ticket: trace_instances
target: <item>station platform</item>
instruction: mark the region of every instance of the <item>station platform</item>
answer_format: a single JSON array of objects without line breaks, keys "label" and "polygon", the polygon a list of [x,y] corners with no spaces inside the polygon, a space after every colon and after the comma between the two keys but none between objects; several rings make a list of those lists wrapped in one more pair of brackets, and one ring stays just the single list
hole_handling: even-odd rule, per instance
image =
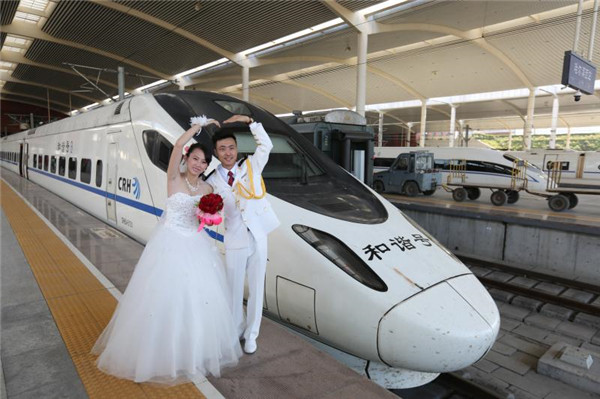
[{"label": "station platform", "polygon": [[440,213],[470,218],[482,218],[512,223],[524,224],[532,226],[541,226],[566,231],[582,232],[600,235],[600,197],[595,195],[578,195],[579,203],[575,208],[562,212],[554,212],[548,207],[546,199],[526,193],[520,193],[520,200],[514,204],[506,204],[502,206],[496,206],[491,203],[489,198],[491,191],[482,189],[480,198],[474,201],[466,199],[462,202],[457,202],[452,199],[452,194],[439,188],[434,195],[430,196],[419,195],[414,197],[392,194],[384,194],[386,198],[403,210],[434,210]]},{"label": "station platform", "polygon": [[1,307],[2,315],[1,340],[2,398],[14,399],[31,398],[240,398],[398,398],[391,393],[348,368],[273,321],[263,318],[258,352],[243,356],[236,367],[225,370],[220,378],[201,379],[192,383],[167,388],[121,380],[104,374],[95,367],[95,356],[90,354],[91,348],[110,318],[141,254],[143,245],[117,231],[55,195],[9,171],[0,168],[2,251]]}]

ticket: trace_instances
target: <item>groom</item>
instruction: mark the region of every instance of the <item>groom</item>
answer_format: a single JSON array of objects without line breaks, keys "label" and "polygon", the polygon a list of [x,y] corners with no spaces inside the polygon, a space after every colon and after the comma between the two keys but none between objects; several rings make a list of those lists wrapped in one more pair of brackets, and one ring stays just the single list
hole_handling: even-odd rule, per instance
[{"label": "groom", "polygon": [[[208,176],[207,181],[224,200],[225,232],[224,237],[227,281],[231,291],[234,322],[241,338],[245,339],[244,353],[253,354],[257,349],[256,341],[261,323],[267,255],[267,235],[278,226],[279,222],[266,197],[266,193],[261,174],[268,161],[269,155],[273,145],[262,124],[245,115],[235,115],[223,122],[223,130],[218,131],[213,137],[215,153],[221,164]],[[226,125],[234,122],[247,123],[257,145],[254,154],[238,161],[237,140],[232,131]],[[249,294],[247,304],[247,321],[244,327],[243,304],[244,282],[247,273],[248,278]]]}]

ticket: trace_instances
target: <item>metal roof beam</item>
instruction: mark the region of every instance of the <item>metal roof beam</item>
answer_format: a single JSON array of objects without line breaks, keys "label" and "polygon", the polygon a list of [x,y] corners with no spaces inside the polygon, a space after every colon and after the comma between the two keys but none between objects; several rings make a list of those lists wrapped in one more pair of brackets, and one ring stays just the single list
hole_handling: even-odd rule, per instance
[{"label": "metal roof beam", "polygon": [[[35,62],[23,56],[22,54],[10,51],[2,51],[1,53],[3,61],[12,62],[12,63],[29,65],[37,67],[55,71],[69,74],[75,76],[80,76],[71,70],[47,64]],[[97,82],[115,88],[119,86],[112,82],[101,79]],[[89,78],[94,80],[97,78],[87,75],[85,75]],[[128,91],[132,91],[134,89],[126,88]]]},{"label": "metal roof beam", "polygon": [[[327,98],[344,107],[351,109],[353,105],[340,98],[333,95],[323,90],[307,84],[294,81],[294,78],[286,74],[281,74],[279,75],[271,76],[267,78],[257,80],[262,81],[268,81],[285,84],[305,89],[321,95],[322,96]],[[222,93],[229,92],[234,92],[241,91],[241,83],[236,85],[230,86],[217,90]]]},{"label": "metal roof beam", "polygon": [[[39,103],[32,101],[28,101],[19,99],[7,98],[0,93],[0,99],[1,99],[5,101],[10,101],[18,103],[26,104],[36,106],[42,108],[48,108],[47,105],[43,105]],[[67,113],[63,110],[56,108],[51,105],[50,108],[51,110],[67,115]]]},{"label": "metal roof beam", "polygon": [[36,25],[21,21],[14,21],[9,25],[2,26],[3,32],[34,39],[38,39],[56,43],[84,50],[115,60],[115,61],[125,63],[145,71],[162,79],[169,80],[172,78],[147,66],[112,53],[78,43],[70,41],[59,39],[45,33]]},{"label": "metal roof beam", "polygon": [[75,93],[61,88],[45,84],[41,84],[36,82],[27,81],[15,78],[11,76],[4,72],[0,72],[0,80],[7,82],[12,82],[17,83],[49,89],[56,91],[61,92],[82,98],[93,103],[103,101],[103,99],[97,99],[83,95],[79,93]]},{"label": "metal roof beam", "polygon": [[[283,57],[271,58],[263,60],[259,60],[258,65],[271,65],[281,63],[304,62],[308,61],[321,62],[327,63],[310,68],[316,68],[324,71],[335,66],[330,64],[356,66],[357,61],[357,57],[351,57],[346,59],[342,59],[330,57],[316,56],[299,56],[297,57]],[[367,66],[368,71],[380,77],[393,83],[414,96],[420,99],[425,99],[426,97],[404,81],[378,68],[371,66]],[[298,73],[303,70],[292,71],[292,73]],[[269,79],[267,76],[262,79]]]},{"label": "metal roof beam", "polygon": [[[26,97],[39,100],[45,102],[43,103],[47,103],[48,99],[47,98],[29,94],[21,93],[19,93],[11,91],[2,90],[1,94],[23,96],[21,97]],[[50,103],[53,104],[57,104],[62,106],[67,109],[70,109],[69,105],[55,100],[51,100]]]},{"label": "metal roof beam", "polygon": [[252,66],[246,56],[239,53],[233,53],[219,47],[207,40],[202,38],[163,20],[159,19],[148,14],[112,1],[102,0],[88,0],[92,2],[103,6],[135,17],[166,29],[172,32],[180,35],[220,55],[241,66]]},{"label": "metal roof beam", "polygon": [[357,12],[353,12],[339,4],[336,0],[322,0],[322,3],[326,6],[339,17],[343,19],[348,25],[358,32],[370,34],[372,25],[369,22],[363,15]]}]

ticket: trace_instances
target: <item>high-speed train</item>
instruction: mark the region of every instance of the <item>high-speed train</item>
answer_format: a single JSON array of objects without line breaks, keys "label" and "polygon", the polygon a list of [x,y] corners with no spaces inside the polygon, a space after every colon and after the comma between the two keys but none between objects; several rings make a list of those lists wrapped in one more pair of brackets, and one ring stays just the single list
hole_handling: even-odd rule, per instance
[{"label": "high-speed train", "polygon": [[551,171],[554,163],[560,162],[560,166],[561,180],[558,186],[566,186],[571,185],[574,187],[588,185],[598,189],[600,185],[600,151],[582,151],[551,149],[533,149],[528,151],[507,151],[505,154],[523,159],[534,164],[546,172]]},{"label": "high-speed train", "polygon": [[[440,373],[461,369],[481,359],[492,346],[499,330],[500,319],[497,307],[487,291],[468,268],[398,209],[337,165],[286,124],[262,109],[229,96],[195,91],[139,95],[69,118],[3,138],[1,142],[2,165],[55,193],[123,232],[143,242],[147,240],[166,202],[166,170],[173,143],[189,126],[190,117],[203,114],[221,121],[235,114],[247,114],[263,124],[274,144],[264,175],[269,199],[282,224],[270,236],[264,307],[265,314],[340,352],[365,360],[365,372],[372,377],[384,374],[388,376],[382,384],[389,388],[417,386],[429,382]],[[246,125],[236,127],[239,153],[253,153],[255,144]],[[210,146],[212,132],[208,127],[193,138]],[[222,225],[209,234],[218,241],[223,239]],[[209,171],[219,163],[214,156]]]},{"label": "high-speed train", "polygon": [[[517,202],[519,198],[519,191],[523,190],[535,195],[542,196],[549,199],[555,194],[547,192],[548,184],[548,176],[538,167],[531,163],[523,162],[519,163],[521,159],[513,155],[490,149],[461,147],[375,147],[375,161],[380,165],[387,165],[401,153],[417,150],[425,150],[434,154],[435,168],[442,172],[442,181],[454,189],[453,196],[455,200],[461,201],[467,198],[473,200],[478,199],[481,193],[480,188],[487,188],[492,190],[491,200],[494,205],[503,205],[505,202],[509,204]],[[456,161],[465,161],[464,170],[460,173],[453,173],[451,163]],[[460,187],[464,188],[464,194],[460,191]]]}]

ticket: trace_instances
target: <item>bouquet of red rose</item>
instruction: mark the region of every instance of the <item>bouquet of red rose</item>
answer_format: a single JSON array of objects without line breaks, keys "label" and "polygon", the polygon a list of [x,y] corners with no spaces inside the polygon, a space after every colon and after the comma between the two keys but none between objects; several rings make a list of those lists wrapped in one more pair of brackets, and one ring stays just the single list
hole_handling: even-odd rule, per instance
[{"label": "bouquet of red rose", "polygon": [[201,231],[205,225],[211,226],[220,224],[222,222],[222,218],[218,212],[223,209],[223,198],[217,194],[212,193],[202,196],[195,211],[200,224],[197,231]]}]

